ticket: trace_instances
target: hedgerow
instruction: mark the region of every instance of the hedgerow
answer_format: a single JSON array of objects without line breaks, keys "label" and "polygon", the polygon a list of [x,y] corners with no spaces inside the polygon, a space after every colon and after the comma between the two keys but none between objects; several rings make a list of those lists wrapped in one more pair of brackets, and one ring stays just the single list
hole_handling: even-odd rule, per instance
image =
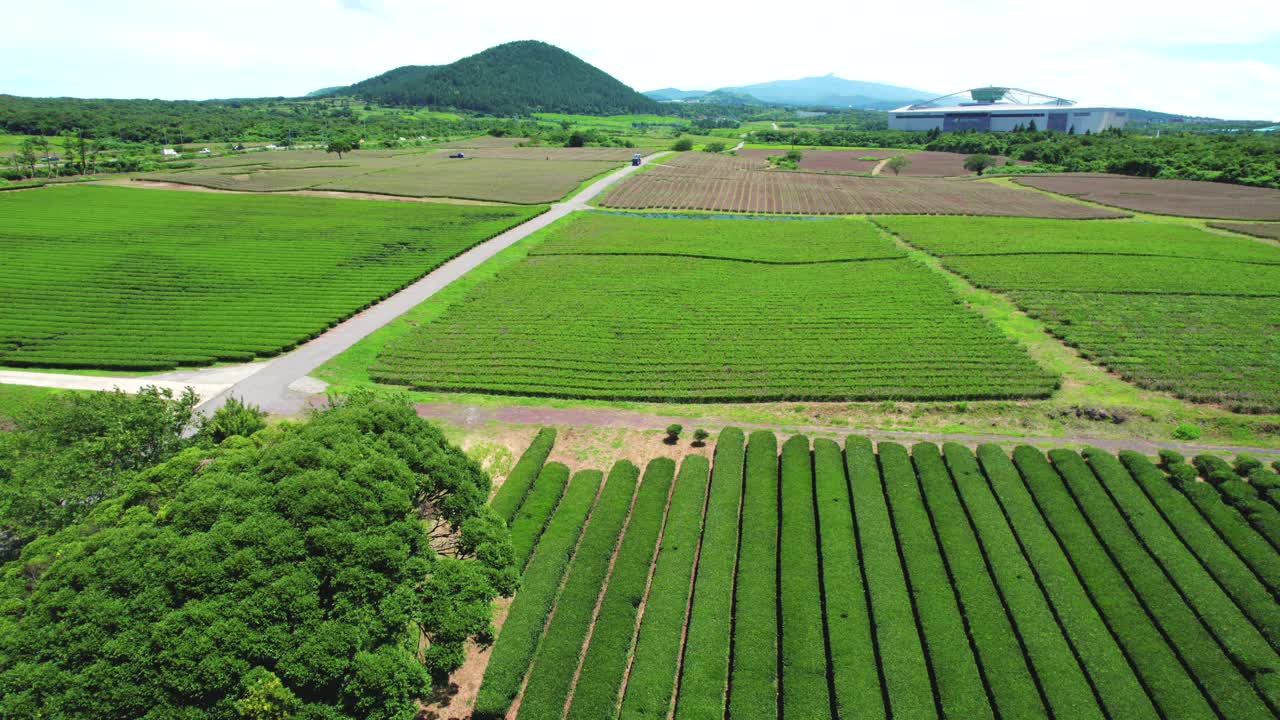
[{"label": "hedgerow", "polygon": [[531,443],[508,474],[504,482],[498,489],[490,505],[509,525],[516,512],[521,506],[553,447],[557,431],[552,427],[542,427]]},{"label": "hedgerow", "polygon": [[[948,443],[944,448],[946,462],[1026,650],[1029,660],[1056,715],[1072,715],[1062,704],[1081,693],[1081,682],[1088,691],[1088,678],[1092,678],[1104,709],[1111,717],[1154,719],[1160,716],[1089,599],[1051,533],[1044,527],[1005,453],[992,445],[981,449],[991,483],[999,483],[1013,527],[1005,520],[1005,508],[997,501],[972,452],[957,443]],[[1091,697],[1083,707],[1097,707]]]},{"label": "hedgerow", "polygon": [[[1193,613],[1204,623],[1232,661],[1249,670],[1249,676],[1264,696],[1274,702],[1277,686],[1266,676],[1279,677],[1274,674],[1280,667],[1280,659],[1266,640],[1154,510],[1123,465],[1114,456],[1091,447],[1083,452],[1094,477],[1089,477],[1079,467],[1079,455],[1065,451],[1053,451],[1051,457],[1061,458],[1082,485],[1073,489],[1079,499],[1085,493],[1093,499],[1080,504],[1087,509],[1096,505],[1095,526],[1119,527],[1125,521],[1138,542],[1130,542],[1130,533],[1120,533],[1131,550],[1124,553],[1114,552],[1115,557],[1147,558],[1139,552],[1144,548],[1159,563],[1159,568],[1148,561],[1143,563],[1154,587],[1160,587],[1158,572],[1160,567],[1180,592],[1192,612],[1183,615],[1184,620]],[[1106,502],[1108,493],[1121,510]]]},{"label": "hedgerow", "polygon": [[644,600],[655,548],[661,528],[676,467],[670,458],[659,458],[650,462],[646,468],[611,572],[574,690],[567,717],[573,719],[597,718],[611,720],[617,715],[619,695],[628,660],[632,652],[639,607]]},{"label": "hedgerow", "polygon": [[243,362],[284,352],[324,332],[346,318],[402,289],[457,254],[541,212],[543,208],[481,207],[419,203],[363,203],[357,208],[340,199],[168,192],[95,186],[0,194],[0,265],[6,269],[0,281],[0,365],[150,370],[227,361]]},{"label": "hedgerow", "polygon": [[831,439],[815,439],[813,450],[816,501],[822,554],[822,576],[836,716],[881,720],[888,715],[882,695],[871,620],[860,566],[862,561],[856,538],[846,472],[840,446]]},{"label": "hedgerow", "polygon": [[778,603],[779,463],[778,442],[772,432],[755,430],[748,439],[741,516],[742,533],[735,587],[733,653],[729,700],[730,716],[776,717],[778,711],[779,673]]},{"label": "hedgerow", "polygon": [[[793,399],[940,399],[1045,397],[1057,387],[1057,379],[1037,366],[1021,348],[980,315],[957,303],[945,280],[909,258],[863,221],[643,220],[651,227],[642,245],[617,256],[618,237],[632,238],[635,219],[586,215],[556,227],[542,246],[550,254],[534,255],[476,287],[437,318],[388,344],[369,371],[376,381],[422,389],[558,397],[700,402]],[[745,222],[749,241],[715,255],[708,238],[732,237]],[[794,264],[791,259],[819,252],[829,261]],[[589,238],[576,229],[581,222],[600,231]],[[768,242],[759,236],[768,225]]]},{"label": "hedgerow", "polygon": [[1274,412],[1280,409],[1280,358],[1271,341],[1280,318],[1280,249],[1248,238],[1228,238],[1197,228],[1148,223],[1059,221],[1018,218],[979,218],[947,219],[902,217],[880,220],[908,242],[940,257],[944,265],[977,285],[1005,293],[1024,311],[1045,323],[1049,331],[1090,359],[1143,387],[1172,392],[1191,401],[1221,403],[1241,412]]},{"label": "hedgerow", "polygon": [[[1047,524],[1061,551],[1066,553],[1073,569],[1150,692],[1154,703],[1168,717],[1205,718],[1214,716],[1215,712],[1162,634],[1101,546],[1063,486],[1061,479],[1037,449],[1020,445],[1011,456],[1017,472],[1009,473],[1009,459],[997,446],[984,446],[980,452],[986,472],[1011,517],[1022,517],[1025,524]],[[999,469],[999,481],[993,476],[993,468]]]},{"label": "hedgerow", "polygon": [[[1132,632],[1136,640],[1146,642],[1142,651],[1130,651],[1129,656],[1138,666],[1157,702],[1167,713],[1188,706],[1189,698],[1185,697],[1165,708],[1165,698],[1158,693],[1155,685],[1176,682],[1165,675],[1186,675],[1179,661],[1190,663],[1174,637],[1167,645],[1158,628],[1163,627],[1148,615],[1148,605],[1141,600],[1121,569],[1113,562],[1078,508],[1059,475],[1035,447],[1021,446],[1014,450],[1014,461],[1041,511],[1065,549],[1096,603],[1111,622],[1111,628],[1123,637]],[[1216,664],[1217,657],[1211,657],[1206,666],[1190,672],[1197,684],[1219,679],[1226,669]],[[1254,702],[1238,701],[1249,712],[1256,712],[1261,705],[1254,697]],[[1214,694],[1209,694],[1214,707],[1222,700]],[[1216,647],[1208,650],[1212,655],[1221,656]],[[1193,642],[1198,638],[1192,633],[1186,633]],[[1143,660],[1155,660],[1144,667]],[[1221,683],[1213,682],[1213,688],[1221,687]]]},{"label": "hedgerow", "polygon": [[520,715],[527,720],[560,719],[576,673],[583,647],[602,589],[606,584],[612,560],[631,507],[640,469],[628,461],[618,461],[611,470],[576,551],[566,579],[556,601],[555,610],[529,672],[529,678],[520,703]]},{"label": "hedgerow", "polygon": [[[690,595],[691,585],[710,470],[709,462],[701,455],[690,455],[682,462],[673,493],[639,632],[623,701],[620,717],[629,720],[667,718],[672,706]],[[722,433],[720,443],[726,443],[727,437]]]},{"label": "hedgerow", "polygon": [[881,442],[878,447],[885,491],[892,513],[894,529],[913,595],[943,713],[947,717],[981,718],[994,717],[981,673],[971,647],[966,624],[958,607],[954,589],[931,528],[931,524],[921,498],[917,478],[906,449],[897,443]]},{"label": "hedgerow", "polygon": [[850,436],[846,442],[847,471],[852,490],[852,500],[879,655],[891,713],[895,717],[928,718],[937,716],[934,689],[930,680],[930,668],[922,646],[909,589],[901,562],[874,448],[867,438]]},{"label": "hedgerow", "polygon": [[[911,453],[925,502],[963,614],[996,709],[1004,717],[1047,718],[1048,714],[1019,642],[1019,636],[1012,625],[983,554],[936,445],[920,443],[913,446]],[[1041,676],[1048,702],[1062,713],[1069,707],[1073,716],[1102,718],[1087,682],[1077,666],[1057,674]]]},{"label": "hedgerow", "polygon": [[531,491],[517,513],[510,521],[510,532],[517,568],[523,568],[527,563],[537,542],[562,495],[570,473],[569,468],[561,463],[550,463],[542,468]]},{"label": "hedgerow", "polygon": [[603,475],[599,471],[588,470],[575,473],[555,514],[544,532],[533,557],[523,575],[521,589],[513,601],[493,649],[474,707],[473,717],[491,720],[503,718],[516,696],[536,650],[547,618],[551,611],[562,578],[579,539],[582,527],[594,503]]},{"label": "hedgerow", "polygon": [[[1221,497],[1210,484],[1196,481],[1192,469],[1191,480],[1171,474],[1176,485],[1242,560],[1251,569],[1274,596],[1280,596],[1280,557],[1271,545],[1253,529],[1245,518],[1235,509],[1224,503]],[[1191,468],[1184,464],[1182,468]]]},{"label": "hedgerow", "polygon": [[820,581],[818,533],[814,504],[814,480],[809,438],[797,434],[787,440],[782,447],[779,488],[781,515],[779,538],[779,607],[782,621],[781,650],[781,694],[784,717],[814,718],[828,716],[831,712],[824,636],[822,592]]},{"label": "hedgerow", "polygon": [[[1273,648],[1280,647],[1280,606],[1253,573],[1218,535],[1191,503],[1171,486],[1163,474],[1142,454],[1132,451],[1121,451],[1119,457],[1141,489],[1173,530],[1253,623],[1268,639]],[[1142,506],[1135,501],[1125,512],[1131,515],[1133,506]],[[1116,494],[1118,498],[1124,507],[1124,495]]]},{"label": "hedgerow", "polygon": [[734,578],[738,555],[739,515],[744,463],[744,440],[742,430],[727,428],[720,433],[714,455],[711,479],[684,654],[686,658],[697,658],[697,662],[682,662],[675,714],[677,720],[724,720],[728,677]]}]

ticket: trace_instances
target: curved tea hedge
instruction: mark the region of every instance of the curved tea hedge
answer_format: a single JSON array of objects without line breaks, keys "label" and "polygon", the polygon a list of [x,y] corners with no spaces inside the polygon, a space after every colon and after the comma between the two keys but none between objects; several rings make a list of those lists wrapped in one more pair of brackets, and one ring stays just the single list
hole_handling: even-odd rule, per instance
[{"label": "curved tea hedge", "polygon": [[576,475],[538,545],[493,655],[476,711],[488,719],[507,711],[528,674],[517,718],[693,718],[745,720],[760,718],[1124,718],[1128,720],[1201,720],[1275,717],[1280,660],[1272,643],[1278,628],[1276,598],[1257,573],[1277,552],[1223,497],[1262,500],[1274,483],[1262,463],[1243,457],[1233,465],[1205,455],[1192,468],[1177,454],[1164,452],[1160,468],[1139,454],[1017,448],[913,445],[849,438],[843,450],[836,441],[754,431],[746,444],[741,430],[722,430],[712,463],[692,455],[679,468],[667,457],[650,462],[632,502],[636,470],[614,471],[573,550],[594,485],[579,487]]},{"label": "curved tea hedge", "polygon": [[0,194],[0,366],[159,370],[224,361],[248,361],[289,350],[408,285],[456,255],[542,212],[545,208],[486,207],[421,203],[367,202],[304,197],[176,192],[78,185]]}]

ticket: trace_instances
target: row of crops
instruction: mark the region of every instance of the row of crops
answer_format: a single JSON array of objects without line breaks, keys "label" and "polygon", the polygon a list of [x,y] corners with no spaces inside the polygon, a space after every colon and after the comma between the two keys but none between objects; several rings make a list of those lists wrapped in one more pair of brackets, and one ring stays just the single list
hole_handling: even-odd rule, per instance
[{"label": "row of crops", "polygon": [[475,717],[562,718],[1142,718],[1273,718],[1280,709],[1280,537],[1275,531],[1280,499],[1280,470],[1243,456],[1233,465],[1217,457],[1165,454],[1158,464],[1139,453],[1018,448],[1011,453],[994,446],[879,443],[852,436],[844,443],[795,435],[781,444],[772,432],[721,431],[711,463],[704,456],[654,460],[643,470],[622,460],[607,475],[586,469],[571,476],[556,462],[539,467],[553,438],[540,436],[522,462],[512,490],[500,489],[495,506],[518,496],[540,536],[490,658],[475,706]]},{"label": "row of crops", "polygon": [[539,213],[542,209],[345,201],[281,196],[265,197],[82,186],[0,194],[0,267],[0,366],[155,370],[225,361],[245,361],[286,351],[409,284],[457,254]]},{"label": "row of crops", "polygon": [[945,219],[900,217],[878,221],[907,242],[940,257],[945,266],[979,286],[1006,293],[1023,310],[1046,323],[1048,330],[1084,355],[1137,384],[1199,402],[1221,403],[1241,412],[1280,412],[1280,281],[1280,247],[1267,242],[1171,224],[1128,222],[1068,222],[1026,219]]},{"label": "row of crops", "polygon": [[980,315],[958,304],[941,276],[909,258],[876,228],[863,220],[782,221],[649,219],[584,212],[556,228],[524,261],[480,284],[435,319],[387,345],[370,370],[374,380],[422,389],[605,399],[723,401],[786,399],[939,399],[1045,397],[1058,382]]}]

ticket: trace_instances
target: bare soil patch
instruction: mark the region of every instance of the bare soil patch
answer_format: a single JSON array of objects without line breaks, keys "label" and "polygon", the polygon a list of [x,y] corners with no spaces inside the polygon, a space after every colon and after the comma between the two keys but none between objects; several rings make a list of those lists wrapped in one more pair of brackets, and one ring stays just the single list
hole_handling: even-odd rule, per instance
[{"label": "bare soil patch", "polygon": [[1207,218],[1258,220],[1280,220],[1280,190],[1210,182],[1140,178],[1114,175],[1086,174],[1063,174],[1059,175],[1028,176],[1015,178],[1015,183],[1111,206],[1147,213]]},{"label": "bare soil patch", "polygon": [[[974,174],[964,169],[964,162],[969,155],[958,153],[930,151],[920,151],[907,154],[910,163],[907,167],[901,170],[900,175],[911,177],[936,177],[969,176]],[[1000,156],[994,156],[999,164],[1003,165],[1007,162],[1007,158]],[[1015,164],[1028,164],[1018,160]]]},{"label": "bare soil patch", "polygon": [[1280,224],[1266,223],[1245,223],[1216,222],[1209,223],[1210,227],[1218,228],[1266,239],[1280,240]]}]

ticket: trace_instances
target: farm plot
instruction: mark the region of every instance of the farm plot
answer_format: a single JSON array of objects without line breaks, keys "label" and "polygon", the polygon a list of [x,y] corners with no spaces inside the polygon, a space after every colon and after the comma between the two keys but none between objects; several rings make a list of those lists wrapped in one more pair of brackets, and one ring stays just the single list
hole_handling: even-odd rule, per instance
[{"label": "farm plot", "polygon": [[677,401],[753,401],[773,399],[927,399],[1045,397],[1058,382],[981,317],[957,304],[942,278],[907,257],[863,220],[655,219],[585,213],[551,231],[532,257],[478,286],[439,317],[387,346],[370,369],[374,380],[424,389],[565,397]]},{"label": "farm plot", "polygon": [[[902,153],[898,151],[881,149],[835,150],[823,150],[816,148],[801,149],[802,157],[797,166],[800,170],[812,172],[823,172],[857,174],[870,174],[880,160]],[[745,149],[737,151],[738,156],[763,159],[772,156],[785,155],[786,149],[778,149]]]},{"label": "farm plot", "polygon": [[[502,628],[485,674],[475,718],[572,718],[939,718],[1113,718],[1195,720],[1276,717],[1279,621],[1268,573],[1280,556],[1212,487],[1244,482],[1218,458],[1157,466],[1140,454],[1018,448],[1011,455],[997,446],[879,444],[851,436],[844,444],[756,431],[745,445],[740,429],[723,430],[712,463],[693,455],[679,469],[666,457],[651,462],[637,488],[636,470],[611,472],[591,511],[592,483],[553,517],[512,607],[537,621]],[[1280,484],[1243,462],[1260,485]],[[1177,488],[1203,487],[1191,503]]]},{"label": "farm plot", "polygon": [[860,177],[818,173],[762,170],[757,159],[687,152],[674,159],[628,178],[610,191],[601,204],[606,207],[630,209],[671,209],[802,214],[940,214],[1083,218],[1122,217],[1120,213],[1054,199],[1044,194],[1019,191],[991,184],[929,178]]},{"label": "farm plot", "polygon": [[[907,154],[910,164],[901,170],[901,176],[935,177],[962,176],[973,175],[970,171],[964,169],[964,161],[970,156],[960,153],[956,153],[932,151],[920,151]],[[993,156],[1000,165],[1004,165],[1007,159],[1002,156]]]},{"label": "farm plot", "polygon": [[1225,183],[1138,178],[1122,176],[1087,174],[1064,174],[1056,175],[1015,177],[1015,182],[1035,188],[1129,210],[1159,214],[1209,218],[1256,220],[1280,220],[1280,190],[1244,186]]},{"label": "farm plot", "polygon": [[127,188],[78,186],[0,195],[0,365],[74,368],[161,369],[226,361],[246,361],[287,350],[412,282],[455,255],[538,213],[542,208],[469,207],[406,203],[370,203],[353,213],[349,201],[292,197],[158,192]]},{"label": "farm plot", "polygon": [[425,153],[418,151],[356,151],[342,157],[315,151],[284,152],[211,159],[192,170],[147,174],[140,179],[248,192],[272,192],[306,190],[325,190],[384,194],[411,197],[444,197],[525,204],[552,203],[577,188],[583,181],[613,169],[635,151],[630,149],[591,148],[519,149],[498,147],[478,150],[463,159],[449,159],[446,153]]},{"label": "farm plot", "polygon": [[1023,310],[1045,322],[1049,331],[1097,362],[1142,387],[1172,392],[1191,401],[1225,404],[1240,412],[1280,412],[1280,284],[1280,249],[1245,238],[1234,238],[1187,227],[1131,222],[1081,223],[1018,219],[954,219],[892,218],[883,222],[906,241],[940,257],[946,267],[980,286],[1007,293]]},{"label": "farm plot", "polygon": [[1280,223],[1241,223],[1215,222],[1208,224],[1212,227],[1223,229],[1267,239],[1280,240]]}]

